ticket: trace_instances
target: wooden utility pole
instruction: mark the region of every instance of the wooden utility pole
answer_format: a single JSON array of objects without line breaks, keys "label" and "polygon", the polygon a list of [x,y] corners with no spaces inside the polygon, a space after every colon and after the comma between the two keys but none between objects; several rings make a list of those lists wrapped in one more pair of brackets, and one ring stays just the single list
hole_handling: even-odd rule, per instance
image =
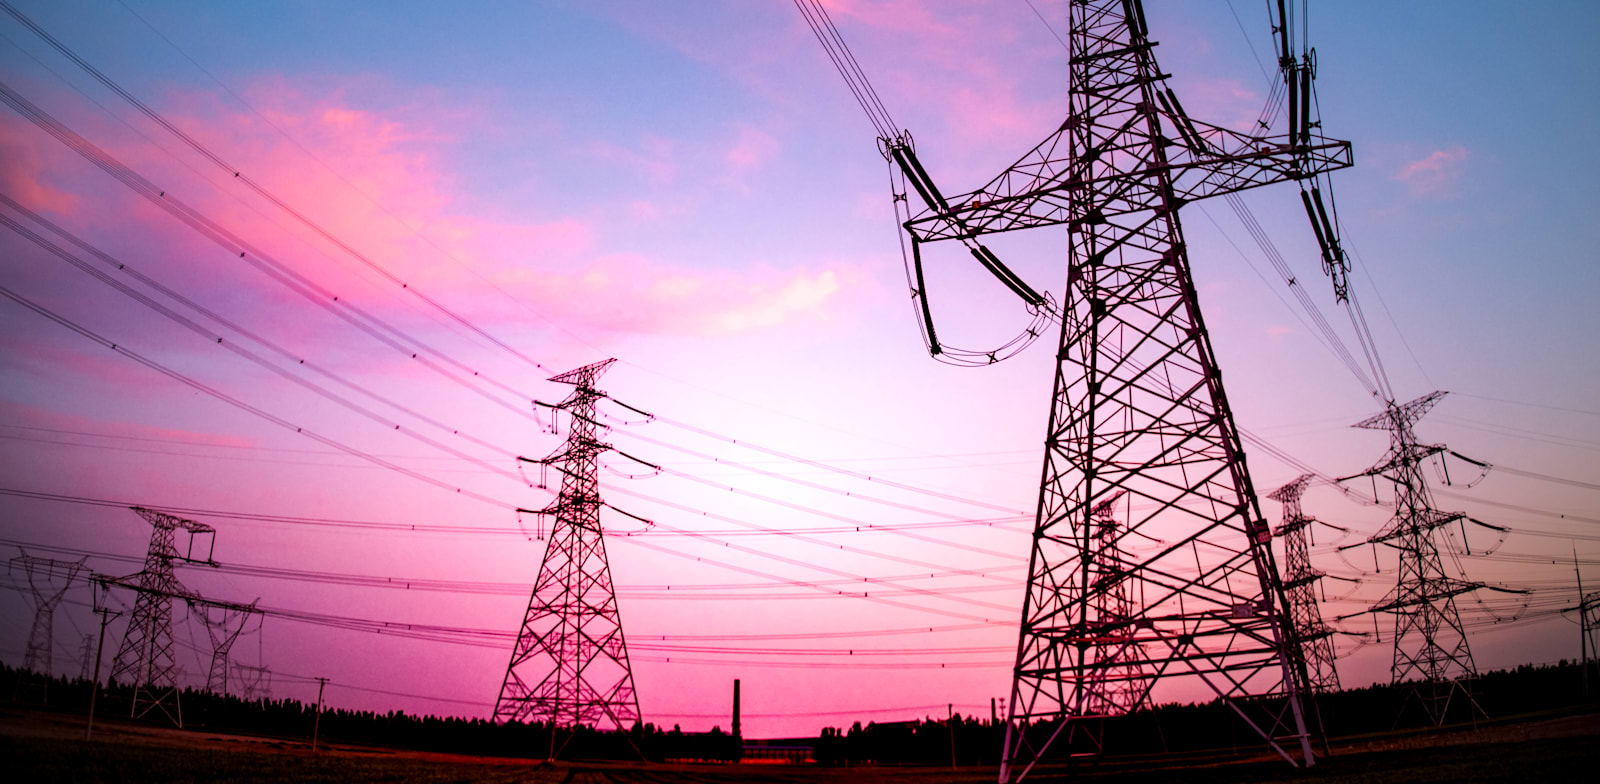
[{"label": "wooden utility pole", "polygon": [[317,751],[320,726],[320,715],[322,711],[323,695],[325,686],[329,679],[325,677],[316,677],[319,684],[316,712],[314,722],[314,728],[312,745],[311,749],[314,754]]},{"label": "wooden utility pole", "polygon": [[120,613],[104,608],[97,608],[93,611],[101,615],[99,638],[96,652],[94,670],[92,674],[91,695],[88,716],[85,733],[85,742],[91,740],[95,711],[95,705],[99,687],[99,677],[106,629],[111,619],[120,615]]},{"label": "wooden utility pole", "polygon": [[1590,633],[1588,608],[1582,586],[1581,573],[1574,542],[1573,544],[1574,569],[1577,577],[1577,582],[1579,602],[1578,607],[1580,618],[1580,648],[1581,654],[1580,665],[1582,676],[1582,694],[1586,699],[1589,695],[1588,653],[1588,645]]}]

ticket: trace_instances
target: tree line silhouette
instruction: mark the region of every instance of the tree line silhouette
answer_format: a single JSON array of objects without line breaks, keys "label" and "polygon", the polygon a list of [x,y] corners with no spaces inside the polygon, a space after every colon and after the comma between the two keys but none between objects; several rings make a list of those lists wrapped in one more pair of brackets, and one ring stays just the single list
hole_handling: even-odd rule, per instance
[{"label": "tree line silhouette", "polygon": [[[542,759],[555,750],[565,759],[737,762],[745,749],[768,743],[784,748],[810,747],[809,759],[824,765],[996,765],[1005,727],[983,716],[931,717],[907,721],[854,723],[847,729],[824,727],[817,737],[749,742],[718,729],[702,733],[644,723],[625,733],[558,729],[542,723],[495,723],[482,719],[323,707],[320,728],[322,742],[471,755]],[[1224,702],[1167,704],[1104,721],[1098,729],[1108,756],[1206,752],[1235,753],[1259,751],[1265,747]],[[244,699],[187,688],[179,694],[185,728],[268,736],[293,744],[308,743],[317,706],[294,699]],[[1528,665],[1486,673],[1472,684],[1473,697],[1489,716],[1502,717],[1592,702],[1583,692],[1581,667],[1565,660],[1549,667]],[[1410,687],[1382,684],[1318,696],[1311,722],[1333,737],[1387,732],[1419,725],[1415,717],[1396,713]],[[0,693],[17,702],[66,713],[86,713],[92,684],[83,679],[44,676],[0,664]],[[101,690],[96,708],[97,720],[127,720],[133,688],[115,683]],[[1063,756],[1087,748],[1082,740],[1053,746],[1054,754]],[[1028,728],[1029,733],[1048,733],[1054,727],[1044,723]],[[153,714],[147,722],[165,721]]]}]

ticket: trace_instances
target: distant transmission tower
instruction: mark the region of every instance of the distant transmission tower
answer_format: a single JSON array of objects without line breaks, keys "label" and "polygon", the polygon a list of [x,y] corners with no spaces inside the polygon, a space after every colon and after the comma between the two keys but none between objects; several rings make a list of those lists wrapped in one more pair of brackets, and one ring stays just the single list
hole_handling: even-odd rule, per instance
[{"label": "distant transmission tower", "polygon": [[217,695],[227,694],[230,665],[229,654],[234,643],[243,631],[250,618],[257,613],[255,602],[244,606],[222,605],[199,605],[199,616],[212,643],[213,651],[206,687],[207,691]]},{"label": "distant transmission tower", "polygon": [[93,658],[95,651],[95,636],[91,634],[84,634],[82,640],[79,656],[81,667],[79,679],[87,682],[93,680]]},{"label": "distant transmission tower", "polygon": [[233,682],[239,684],[239,694],[241,699],[247,702],[252,702],[259,699],[271,699],[271,671],[269,667],[263,666],[251,666],[235,662],[231,664],[233,672]]},{"label": "distant transmission tower", "polygon": [[568,413],[569,429],[565,444],[545,459],[522,459],[560,472],[561,488],[552,505],[536,513],[554,518],[547,546],[493,714],[494,721],[544,722],[552,726],[551,757],[555,757],[554,729],[583,726],[627,731],[641,719],[599,516],[604,503],[599,495],[598,456],[613,447],[596,439],[595,405],[607,395],[595,387],[596,379],[616,360],[608,359],[552,377],[551,381],[574,385],[571,395],[548,408]]},{"label": "distant transmission tower", "polygon": [[1333,631],[1322,619],[1315,589],[1324,574],[1310,565],[1308,542],[1310,527],[1318,521],[1302,512],[1301,499],[1312,475],[1304,474],[1267,496],[1284,504],[1283,522],[1275,531],[1282,544],[1284,559],[1282,582],[1288,601],[1290,621],[1306,672],[1306,683],[1313,693],[1337,692],[1340,688],[1332,639]]},{"label": "distant transmission tower", "polygon": [[1121,549],[1119,529],[1114,506],[1127,494],[1120,490],[1094,506],[1090,513],[1097,549],[1084,557],[1091,584],[1106,588],[1094,595],[1097,605],[1092,609],[1111,626],[1101,644],[1105,648],[1104,665],[1093,673],[1099,682],[1085,687],[1090,696],[1089,711],[1100,715],[1118,715],[1134,711],[1145,701],[1154,675],[1141,669],[1145,658],[1140,642],[1138,619],[1143,604],[1130,594],[1135,585],[1127,579],[1132,561]]},{"label": "distant transmission tower", "polygon": [[[1292,763],[1314,761],[1300,698],[1303,690],[1269,539],[1201,312],[1178,210],[1197,200],[1309,177],[1351,165],[1350,144],[1323,138],[1297,98],[1311,80],[1294,65],[1287,20],[1280,20],[1291,118],[1289,133],[1249,135],[1189,118],[1156,62],[1139,0],[1079,0],[1070,4],[1070,114],[1060,128],[999,176],[975,191],[945,198],[917,159],[909,133],[879,140],[895,171],[895,206],[909,235],[908,275],[931,354],[964,365],[1002,360],[1038,335],[1036,326],[991,353],[950,350],[933,329],[922,262],[922,245],[953,239],[1022,300],[1031,314],[1058,317],[1062,323],[1043,470],[1000,777],[1002,781],[1024,778],[1053,745],[1066,745],[1060,755],[1102,752],[1101,720],[1147,701],[1158,681],[1186,697],[1219,696],[1278,754]],[[984,235],[1049,226],[1068,228],[1067,291],[1060,309],[1010,270],[979,239]],[[1129,519],[1108,539],[1095,511],[1124,492],[1129,500]],[[1116,575],[1105,569],[1107,553],[1128,554],[1155,542]],[[1117,609],[1123,596],[1137,599],[1130,616]],[[1130,697],[1106,691],[1113,685],[1135,687]],[[915,213],[906,195],[912,190],[923,202]]]},{"label": "distant transmission tower", "polygon": [[35,612],[26,647],[23,665],[24,669],[48,679],[52,674],[53,617],[67,590],[81,577],[89,571],[84,559],[71,562],[33,556],[22,550],[20,555],[10,560],[10,567],[22,569],[25,574]]},{"label": "distant transmission tower", "polygon": [[1389,480],[1395,488],[1394,518],[1368,541],[1384,544],[1399,551],[1397,586],[1370,610],[1396,615],[1391,683],[1398,685],[1415,680],[1400,709],[1402,715],[1414,699],[1430,722],[1441,725],[1455,700],[1476,714],[1483,714],[1464,683],[1478,675],[1455,601],[1455,597],[1487,586],[1446,575],[1433,531],[1453,523],[1464,525],[1468,517],[1461,512],[1437,512],[1422,469],[1423,463],[1448,451],[1444,445],[1419,444],[1412,427],[1447,393],[1436,391],[1405,404],[1388,403],[1386,411],[1353,425],[1358,428],[1390,431],[1391,448],[1375,467],[1351,477],[1379,477]]}]

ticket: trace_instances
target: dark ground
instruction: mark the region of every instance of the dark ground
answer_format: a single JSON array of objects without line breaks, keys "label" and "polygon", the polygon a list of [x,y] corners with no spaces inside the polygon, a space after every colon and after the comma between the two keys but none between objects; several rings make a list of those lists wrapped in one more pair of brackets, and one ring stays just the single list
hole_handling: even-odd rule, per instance
[{"label": "dark ground", "polygon": [[[409,752],[344,745],[328,746],[313,756],[306,741],[183,731],[121,721],[97,720],[95,741],[82,742],[83,718],[0,705],[0,755],[6,780],[28,782],[269,782],[547,782],[554,784],[586,782],[769,782],[776,784],[808,782],[993,782],[995,768],[893,767],[826,768],[812,765],[725,765],[540,762]],[[1133,782],[1549,782],[1590,780],[1600,759],[1600,713],[1567,711],[1506,719],[1472,729],[1344,739],[1311,772],[1298,771],[1277,760],[1240,761],[1227,754],[1117,760],[1078,769],[1087,778]],[[1034,781],[1060,780],[1067,770],[1036,770]]]}]

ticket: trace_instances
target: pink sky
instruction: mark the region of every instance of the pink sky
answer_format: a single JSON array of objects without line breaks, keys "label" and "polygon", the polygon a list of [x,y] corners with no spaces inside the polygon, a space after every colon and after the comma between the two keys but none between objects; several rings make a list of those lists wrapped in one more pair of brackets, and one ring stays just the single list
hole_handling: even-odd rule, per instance
[{"label": "pink sky", "polygon": [[[928,704],[987,715],[989,699],[1007,694],[1051,369],[1047,346],[982,371],[946,368],[922,354],[905,293],[883,167],[867,125],[801,20],[786,4],[673,13],[654,4],[524,10],[514,19],[374,20],[351,8],[262,24],[248,13],[153,3],[146,16],[229,86],[220,88],[132,18],[113,31],[37,2],[18,6],[255,183],[400,281],[398,285],[211,164],[62,61],[45,59],[115,117],[11,47],[0,56],[0,79],[117,159],[298,275],[480,374],[460,383],[363,334],[134,194],[8,109],[0,117],[0,192],[126,264],[340,378],[447,426],[443,430],[316,375],[302,375],[405,425],[397,432],[266,372],[85,277],[11,232],[0,233],[0,284],[114,340],[288,421],[508,506],[543,507],[549,496],[502,474],[556,446],[527,405],[566,394],[545,377],[610,355],[621,359],[601,384],[620,401],[736,439],[987,504],[960,503],[860,480],[660,422],[632,426],[618,407],[610,442],[672,471],[634,480],[627,460],[607,458],[607,499],[660,525],[609,544],[645,720],[692,729],[725,728],[732,679],[742,679],[748,737],[800,735],[856,719],[906,719]],[[1452,390],[1418,434],[1494,464],[1591,483],[1600,436],[1593,363],[1595,272],[1572,268],[1594,233],[1546,183],[1564,172],[1523,156],[1518,125],[1473,130],[1446,96],[1485,77],[1467,67],[1422,99],[1387,79],[1411,57],[1449,52],[1450,31],[1412,25],[1421,54],[1361,44],[1375,32],[1343,8],[1318,31],[1327,132],[1355,140],[1357,167],[1340,175],[1341,215],[1367,272],[1353,276],[1401,397]],[[7,488],[192,508],[510,530],[502,534],[408,534],[217,519],[217,560],[302,570],[531,585],[544,544],[516,533],[516,516],[333,451],[169,380],[9,303],[0,308],[0,463]],[[836,3],[833,17],[935,176],[953,193],[979,184],[1061,123],[1066,73],[1061,48],[1023,4]],[[1183,213],[1201,298],[1240,425],[1332,475],[1356,474],[1383,454],[1384,434],[1348,429],[1376,407],[1228,243],[1274,280],[1234,216],[1215,203]],[[331,688],[336,706],[488,715],[509,650],[445,645],[271,620],[235,651],[282,674],[279,696],[313,696],[292,674],[481,705]],[[1495,472],[1473,489],[1445,488],[1440,505],[1516,529],[1495,559],[1462,559],[1472,579],[1541,586],[1532,607],[1548,607],[1573,577],[1570,556],[1594,560],[1595,490]],[[187,568],[185,583],[208,594],[302,611],[514,631],[527,595],[435,593],[279,581]],[[1193,8],[1151,8],[1159,55],[1191,113],[1236,128],[1252,120],[1267,86],[1232,18]],[[149,531],[131,512],[4,497],[6,539],[140,557]],[[1354,612],[1391,586],[1393,555],[1332,549],[1378,529],[1385,514],[1314,486],[1305,510],[1358,533],[1317,539],[1316,565],[1360,583],[1329,583],[1329,616]],[[1019,308],[960,253],[940,248],[929,261],[942,326],[956,343],[981,344],[1021,326]],[[1483,669],[1575,656],[1576,627],[1556,619],[1474,632],[1473,649]],[[1292,192],[1260,192],[1247,198],[1319,304],[1333,306]],[[1033,284],[1060,293],[1062,237],[1042,232],[995,243]],[[885,589],[897,605],[772,585],[781,582],[885,577],[943,597]],[[1342,637],[1341,675],[1347,687],[1387,679],[1390,648]],[[1,593],[0,659],[20,661],[29,616],[20,595]],[[814,532],[815,543],[749,531],[854,527],[983,519],[902,536],[884,532]],[[89,612],[69,604],[57,622],[57,671],[70,671]],[[930,634],[706,642],[704,636],[864,633],[935,626]],[[1270,491],[1299,473],[1254,450],[1248,455],[1258,491]],[[372,27],[381,43],[333,54],[319,36]],[[539,364],[521,360],[424,303],[422,293]],[[895,649],[868,668],[815,649]],[[796,654],[674,652],[701,645],[802,649]],[[456,23],[485,29],[478,48],[445,46]],[[7,19],[5,31],[43,59],[54,55]],[[496,474],[411,436],[412,432],[491,464]],[[1268,46],[1263,22],[1242,19],[1258,50]],[[1528,268],[1567,275],[1555,293]],[[204,679],[203,664],[184,649],[186,677]],[[1035,1],[1055,21],[1064,4]],[[528,30],[535,52],[507,37]]]}]

